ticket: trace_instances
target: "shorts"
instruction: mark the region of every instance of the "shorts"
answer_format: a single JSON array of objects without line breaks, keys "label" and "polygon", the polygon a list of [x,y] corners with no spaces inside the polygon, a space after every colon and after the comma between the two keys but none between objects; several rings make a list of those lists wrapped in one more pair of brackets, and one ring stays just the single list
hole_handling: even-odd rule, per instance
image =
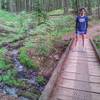
[{"label": "shorts", "polygon": [[86,33],[85,31],[77,31],[76,35],[77,34],[78,35],[82,35]]}]

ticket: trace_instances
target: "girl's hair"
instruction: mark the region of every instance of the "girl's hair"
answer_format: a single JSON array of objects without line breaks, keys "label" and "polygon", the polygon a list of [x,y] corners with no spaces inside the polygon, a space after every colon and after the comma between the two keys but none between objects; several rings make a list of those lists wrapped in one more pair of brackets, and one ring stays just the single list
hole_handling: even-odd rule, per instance
[{"label": "girl's hair", "polygon": [[83,10],[87,13],[86,9],[84,8],[80,8],[79,11],[79,13]]}]

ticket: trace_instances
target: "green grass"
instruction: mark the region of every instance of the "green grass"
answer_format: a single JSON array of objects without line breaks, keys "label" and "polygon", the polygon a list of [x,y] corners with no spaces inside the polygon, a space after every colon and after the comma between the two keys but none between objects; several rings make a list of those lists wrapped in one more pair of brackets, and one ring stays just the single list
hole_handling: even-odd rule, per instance
[{"label": "green grass", "polygon": [[2,10],[0,10],[0,24],[5,25],[10,27],[14,27],[14,29],[17,23],[18,18],[15,14]]},{"label": "green grass", "polygon": [[0,70],[4,70],[8,68],[10,67],[6,64],[6,63],[4,59],[0,59]]},{"label": "green grass", "polygon": [[[18,29],[19,31],[18,26],[19,26],[18,23],[19,23],[18,19],[18,15],[16,15],[12,13],[2,10],[0,10],[0,21],[1,23],[0,24],[3,25],[4,30],[8,30],[8,33],[1,33],[0,36],[0,45],[2,45],[4,43],[10,42],[15,40],[23,36],[23,34],[18,34]],[[12,32],[9,32],[9,29],[16,30],[16,32],[15,30],[16,34]]]},{"label": "green grass", "polygon": [[36,78],[36,82],[40,85],[43,86],[41,85],[45,85],[46,81],[46,80],[43,76],[39,76]]},{"label": "green grass", "polygon": [[2,10],[0,10],[0,24],[14,28],[17,30],[17,33],[22,33],[28,30],[29,27],[27,26],[30,25],[32,26],[33,24],[34,28],[37,23],[36,20],[37,22],[35,15],[35,13],[28,13],[24,11],[23,11],[16,15],[17,14],[12,13]]},{"label": "green grass", "polygon": [[16,21],[17,19],[16,15],[6,11],[2,10],[0,10],[0,20],[11,21]]},{"label": "green grass", "polygon": [[0,45],[4,44],[5,43],[11,42],[20,38],[23,37],[23,34],[19,34],[10,33],[10,34],[5,35],[7,36],[0,36]]},{"label": "green grass", "polygon": [[24,84],[24,81],[18,80],[16,77],[17,72],[13,69],[9,69],[11,70],[7,70],[6,73],[6,74],[0,76],[0,81],[1,81],[8,85],[13,86],[24,86],[25,82]]},{"label": "green grass", "polygon": [[7,63],[5,59],[5,55],[6,49],[5,48],[1,48],[0,51],[0,70],[5,70],[10,67],[8,63]]},{"label": "green grass", "polygon": [[100,36],[96,36],[95,40],[99,41],[98,40],[100,41]]},{"label": "green grass", "polygon": [[7,50],[5,48],[1,48],[0,51],[0,70],[5,70],[5,74],[0,75],[0,81],[4,82],[4,83],[9,85],[20,86],[23,82],[17,79],[16,80],[16,75],[17,73],[14,68],[12,68],[10,63],[8,62],[7,62],[5,54]]},{"label": "green grass", "polygon": [[100,36],[96,36],[94,41],[98,49],[100,49]]},{"label": "green grass", "polygon": [[100,49],[100,40],[99,42],[95,42],[97,49]]},{"label": "green grass", "polygon": [[0,70],[4,70],[6,72],[1,75],[0,76],[0,83],[1,81],[8,85],[10,85],[14,86],[12,85],[17,86],[23,86],[24,84],[24,82],[20,80],[19,81],[16,77],[17,73],[15,69],[12,67],[11,68],[11,63],[9,63],[6,59],[5,53],[8,51],[4,48],[1,48],[0,51]]},{"label": "green grass", "polygon": [[29,69],[38,70],[38,64],[35,63],[37,62],[34,62],[30,57],[29,59],[28,53],[26,48],[21,48],[20,51],[19,58],[20,62],[24,65]]},{"label": "green grass", "polygon": [[56,29],[53,34],[53,31],[52,34],[56,36],[61,35],[59,36],[70,33],[73,31],[74,31],[74,18],[71,16],[63,16],[59,17],[51,20],[54,22]]}]

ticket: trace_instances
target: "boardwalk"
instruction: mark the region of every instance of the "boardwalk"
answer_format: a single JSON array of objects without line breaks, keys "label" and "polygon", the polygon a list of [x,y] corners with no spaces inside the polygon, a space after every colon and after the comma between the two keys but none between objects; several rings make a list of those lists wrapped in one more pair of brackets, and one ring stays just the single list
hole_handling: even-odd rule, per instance
[{"label": "boardwalk", "polygon": [[61,74],[57,81],[54,89],[51,95],[49,100],[100,100],[100,67],[98,59],[96,57],[95,53],[91,44],[89,40],[87,39],[85,40],[85,44],[86,46],[84,50],[80,42],[78,42],[77,46],[72,50],[70,52],[67,59],[66,59],[65,63],[61,72]]}]

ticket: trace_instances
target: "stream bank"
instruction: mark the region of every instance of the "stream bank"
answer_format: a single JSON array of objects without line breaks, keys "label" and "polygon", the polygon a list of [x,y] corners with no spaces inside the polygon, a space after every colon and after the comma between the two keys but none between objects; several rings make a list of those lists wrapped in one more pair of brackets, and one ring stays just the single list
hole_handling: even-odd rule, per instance
[{"label": "stream bank", "polygon": [[[2,81],[1,80],[0,87],[0,92],[8,95],[17,97],[21,100],[37,100],[41,94],[42,91],[44,90],[45,86],[49,80],[50,77],[57,64],[58,60],[59,62],[60,57],[64,51],[67,45],[66,40],[63,44],[62,41],[60,45],[60,43],[55,44],[55,48],[56,48],[59,50],[55,52],[52,52],[52,56],[50,56],[48,62],[50,62],[50,63],[47,64],[50,64],[51,62],[51,60],[53,61],[51,65],[53,65],[53,67],[48,70],[48,67],[47,70],[43,70],[45,69],[44,67],[42,70],[38,69],[40,70],[27,69],[27,67],[20,62],[19,57],[20,52],[19,51],[20,48],[23,47],[23,43],[22,41],[17,43],[16,44],[16,45],[11,43],[4,46],[6,47],[3,47],[7,49],[5,56],[6,60],[10,63],[11,63],[12,67],[10,69],[9,67],[9,72],[13,71],[11,70],[12,68],[15,72],[15,74],[14,75],[12,74],[14,76],[15,80],[18,80],[15,82],[19,82],[20,83],[16,85],[8,84],[6,82],[6,84]],[[6,74],[2,72],[2,76]],[[5,71],[6,73],[6,70]]]}]

